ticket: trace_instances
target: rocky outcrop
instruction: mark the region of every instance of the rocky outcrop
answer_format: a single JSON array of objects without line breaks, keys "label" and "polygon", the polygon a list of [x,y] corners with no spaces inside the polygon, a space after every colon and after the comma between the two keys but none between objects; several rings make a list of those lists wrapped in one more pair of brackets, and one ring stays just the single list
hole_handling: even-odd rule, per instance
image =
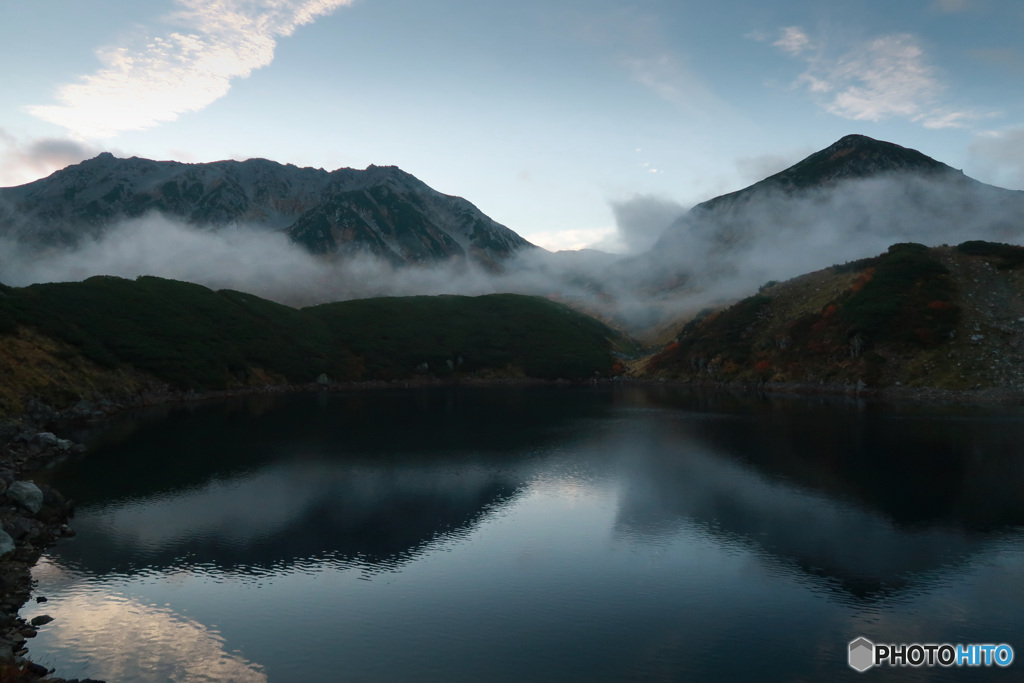
[{"label": "rocky outcrop", "polygon": [[[76,451],[81,452],[82,447],[48,432],[40,432],[9,423],[0,427],[0,681],[33,681],[50,674],[51,670],[27,659],[27,643],[50,618],[35,617],[30,624],[17,614],[29,598],[32,590],[31,569],[38,560],[46,546],[62,536],[74,535],[67,523],[73,511],[73,504],[51,487],[26,479],[30,469]],[[58,682],[62,679],[47,677],[48,681]]]},{"label": "rocky outcrop", "polygon": [[43,502],[43,493],[32,481],[15,481],[8,486],[6,493],[7,498],[32,514],[36,514],[40,512]]}]

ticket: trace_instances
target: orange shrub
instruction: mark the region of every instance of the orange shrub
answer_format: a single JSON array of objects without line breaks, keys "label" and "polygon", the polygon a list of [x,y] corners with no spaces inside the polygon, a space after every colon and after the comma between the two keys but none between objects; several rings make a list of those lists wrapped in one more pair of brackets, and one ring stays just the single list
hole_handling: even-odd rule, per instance
[{"label": "orange shrub", "polygon": [[876,268],[874,267],[870,267],[860,274],[851,286],[850,290],[855,292],[859,291],[873,278]]}]

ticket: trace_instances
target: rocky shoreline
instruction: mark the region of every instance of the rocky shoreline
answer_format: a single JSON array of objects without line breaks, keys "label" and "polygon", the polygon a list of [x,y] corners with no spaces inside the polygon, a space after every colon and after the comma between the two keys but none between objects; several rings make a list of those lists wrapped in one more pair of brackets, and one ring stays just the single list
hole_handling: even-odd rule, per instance
[{"label": "rocky shoreline", "polygon": [[[74,509],[74,502],[65,500],[59,492],[45,484],[36,484],[32,479],[32,473],[47,465],[71,454],[85,451],[83,446],[58,437],[51,432],[36,430],[28,422],[0,424],[0,681],[34,681],[42,678],[57,683],[65,680],[48,676],[54,672],[27,659],[27,642],[36,635],[38,628],[52,620],[48,615],[40,615],[27,622],[18,612],[31,598],[33,585],[31,571],[45,549],[59,538],[75,534],[68,524]],[[45,596],[35,596],[36,603],[46,602]]]},{"label": "rocky shoreline", "polygon": [[1024,393],[1010,389],[996,387],[981,389],[943,389],[927,387],[893,386],[882,387],[860,384],[821,383],[817,384],[800,383],[744,382],[719,382],[707,380],[697,381],[686,379],[626,379],[631,384],[658,384],[664,386],[689,388],[702,391],[750,394],[804,396],[843,396],[879,402],[909,404],[1024,404]]}]

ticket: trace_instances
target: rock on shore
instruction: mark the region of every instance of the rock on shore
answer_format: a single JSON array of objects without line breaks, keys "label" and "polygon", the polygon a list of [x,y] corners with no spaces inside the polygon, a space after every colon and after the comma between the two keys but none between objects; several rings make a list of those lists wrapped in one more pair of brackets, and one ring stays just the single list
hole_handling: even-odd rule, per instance
[{"label": "rock on shore", "polygon": [[48,681],[57,683],[63,679],[49,677],[50,670],[27,659],[27,640],[35,636],[38,628],[52,619],[37,616],[31,623],[19,616],[19,610],[29,599],[32,588],[31,570],[46,547],[62,536],[74,535],[67,523],[73,512],[74,504],[50,486],[34,482],[30,477],[33,471],[70,453],[85,451],[83,447],[49,432],[32,430],[20,425],[10,423],[0,426],[0,681],[34,681],[46,676]]}]

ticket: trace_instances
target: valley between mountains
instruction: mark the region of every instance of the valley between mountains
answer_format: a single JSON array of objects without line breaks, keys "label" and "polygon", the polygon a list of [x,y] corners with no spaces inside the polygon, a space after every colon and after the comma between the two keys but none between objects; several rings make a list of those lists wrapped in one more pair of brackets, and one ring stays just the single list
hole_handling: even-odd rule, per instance
[{"label": "valley between mountains", "polygon": [[[1024,233],[1024,194],[982,184],[920,152],[853,134],[754,186],[700,204],[671,223],[651,251],[623,256],[593,252],[546,252],[490,219],[464,199],[443,195],[396,168],[341,169],[330,173],[258,160],[196,164],[115,158],[107,153],[28,185],[0,190],[0,239],[7,245],[0,294],[0,412],[15,416],[38,402],[58,408],[156,392],[250,390],[262,387],[394,380],[467,381],[498,378],[589,379],[627,378],[836,391],[902,388],[1019,393],[1024,387],[1020,350],[1024,324],[1023,248],[1015,245]],[[206,264],[193,264],[190,274],[104,272],[36,281],[18,265],[84,262],[99,249],[116,252],[127,227],[149,219],[209,240],[225,235],[244,257],[249,240],[280,235],[276,248],[307,254],[246,289],[219,286],[224,274]],[[406,283],[412,294],[447,292],[441,296],[380,296],[411,293],[381,286],[367,298],[355,286],[374,279]],[[267,282],[303,282],[303,297],[290,285],[277,293]],[[344,282],[346,296],[332,296]]]}]

